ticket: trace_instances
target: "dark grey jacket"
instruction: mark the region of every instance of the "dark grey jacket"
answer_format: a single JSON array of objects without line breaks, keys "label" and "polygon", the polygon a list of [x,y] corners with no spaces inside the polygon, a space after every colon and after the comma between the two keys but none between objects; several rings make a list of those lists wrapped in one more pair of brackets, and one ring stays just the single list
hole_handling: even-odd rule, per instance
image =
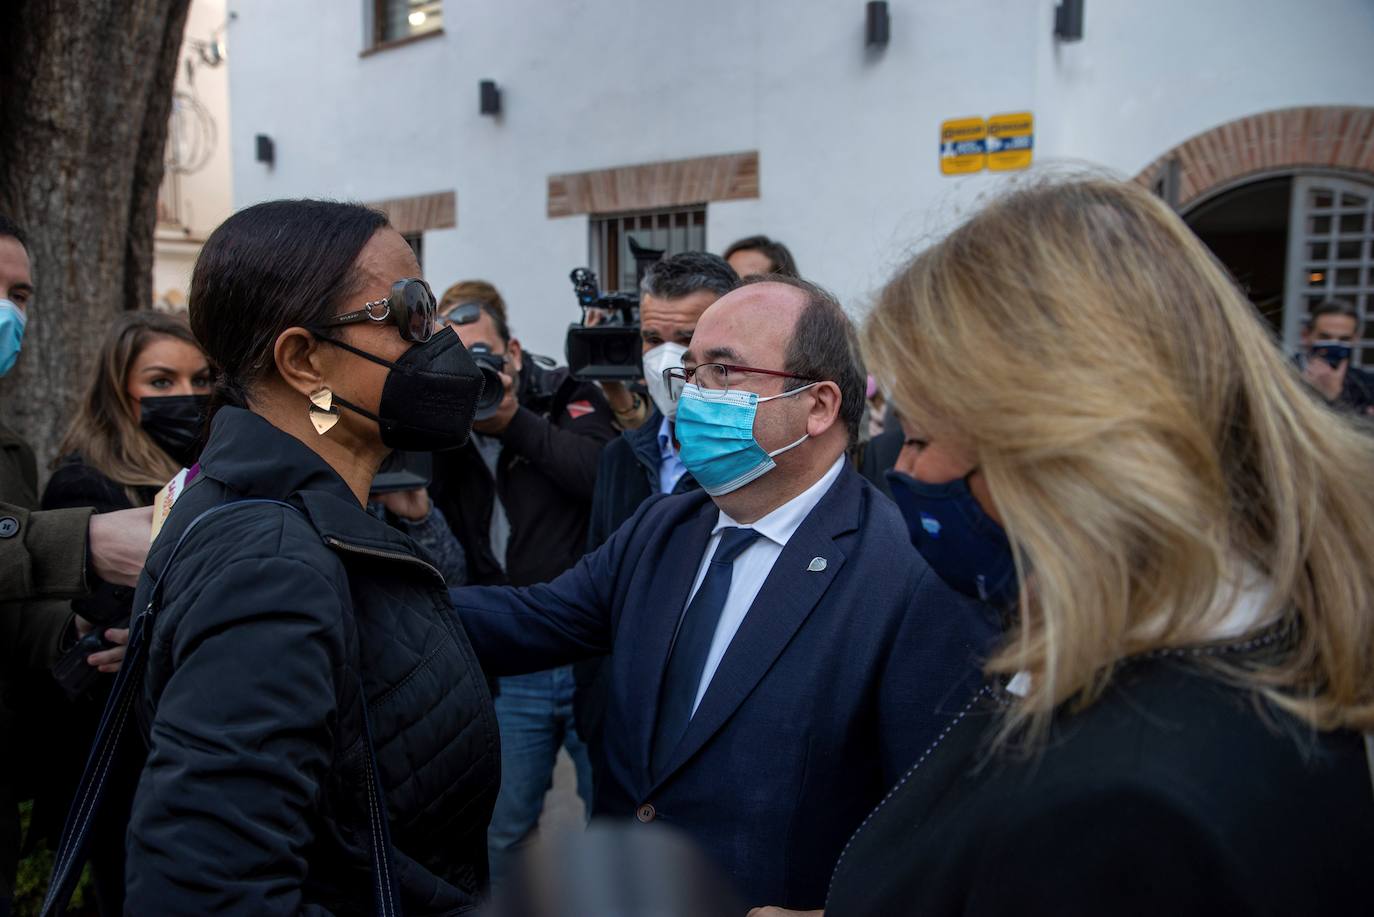
[{"label": "dark grey jacket", "polygon": [[363,770],[365,758],[358,674],[367,695],[406,915],[459,913],[475,905],[487,879],[485,832],[499,783],[498,735],[486,685],[439,575],[408,538],[366,513],[345,484],[313,451],[249,411],[226,407],[216,415],[198,479],[184,492],[154,546],[133,607],[142,609],[176,539],[192,519],[213,505],[254,496],[284,500],[301,511],[263,504],[222,512],[192,532],[170,570],[151,639],[141,711],[151,750],[136,796],[128,840],[128,910],[132,913],[370,913],[372,902]]}]

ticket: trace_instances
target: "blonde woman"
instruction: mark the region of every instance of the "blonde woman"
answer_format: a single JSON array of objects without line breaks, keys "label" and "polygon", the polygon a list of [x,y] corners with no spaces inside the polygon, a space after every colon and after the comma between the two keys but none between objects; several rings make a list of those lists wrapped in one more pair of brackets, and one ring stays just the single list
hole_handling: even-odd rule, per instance
[{"label": "blonde woman", "polygon": [[[43,509],[93,507],[98,514],[151,504],[159,488],[183,466],[192,463],[210,387],[210,369],[185,320],[165,313],[138,311],[119,314],[104,337],[84,399],[79,404],[59,450],[60,458],[43,494]],[[49,738],[50,765],[45,768],[38,809],[60,818],[71,802],[112,681],[97,674],[114,672],[125,650],[134,589],[94,580],[89,596],[72,601],[73,609],[103,632],[106,648],[93,651],[86,641],[70,647],[55,671],[69,698],[43,700],[50,719],[66,724]],[[124,834],[141,759],[135,755],[119,762],[105,805],[94,825],[91,864],[101,914],[122,913],[124,892]],[[47,825],[55,845],[62,823]]]},{"label": "blonde woman", "polygon": [[1374,792],[1364,733],[1374,722],[1374,444],[1310,395],[1221,267],[1174,213],[1138,186],[1083,179],[1019,191],[997,202],[901,270],[882,293],[864,334],[869,358],[906,421],[907,442],[892,483],[919,549],[950,585],[982,596],[1006,613],[1007,634],[986,667],[991,683],[873,813],[838,862],[826,915],[1311,914],[1367,912],[1374,901]]}]

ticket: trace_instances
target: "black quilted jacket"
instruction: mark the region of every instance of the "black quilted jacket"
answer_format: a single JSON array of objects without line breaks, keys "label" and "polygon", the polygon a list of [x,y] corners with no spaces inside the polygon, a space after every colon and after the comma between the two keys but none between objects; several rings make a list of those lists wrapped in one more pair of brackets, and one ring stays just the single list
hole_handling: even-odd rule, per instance
[{"label": "black quilted jacket", "polygon": [[253,496],[285,500],[301,511],[261,504],[222,512],[194,530],[171,567],[153,630],[140,713],[151,751],[136,796],[128,840],[128,914],[366,914],[372,908],[359,677],[367,696],[406,915],[462,913],[476,905],[487,878],[485,832],[499,784],[498,734],[486,684],[439,576],[408,538],[366,513],[343,482],[313,451],[251,412],[226,407],[216,415],[198,479],[185,491],[154,546],[133,607],[142,609],[175,541],[192,518],[213,505]]}]

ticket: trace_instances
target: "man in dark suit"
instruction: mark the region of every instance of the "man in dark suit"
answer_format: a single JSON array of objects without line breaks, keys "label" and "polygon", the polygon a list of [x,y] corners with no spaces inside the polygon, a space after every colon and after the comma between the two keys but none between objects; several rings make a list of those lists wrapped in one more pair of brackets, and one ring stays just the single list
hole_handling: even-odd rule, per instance
[{"label": "man in dark suit", "polygon": [[847,464],[844,454],[861,420],[866,382],[852,327],[834,298],[802,280],[752,282],[725,296],[703,314],[673,385],[682,458],[704,491],[651,498],[601,547],[549,584],[523,588],[453,589],[453,598],[483,667],[495,674],[533,670],[610,652],[611,688],[594,814],[670,824],[684,830],[733,876],[748,903],[821,908],[829,873],[847,839],[890,786],[933,740],[978,683],[976,660],[989,635],[980,611],[941,583],[915,552],[900,513]]}]

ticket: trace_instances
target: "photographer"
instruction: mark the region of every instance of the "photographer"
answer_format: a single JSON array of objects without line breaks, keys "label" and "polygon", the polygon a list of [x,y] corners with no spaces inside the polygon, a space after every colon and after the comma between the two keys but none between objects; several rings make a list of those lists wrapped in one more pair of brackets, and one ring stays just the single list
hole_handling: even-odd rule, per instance
[{"label": "photographer", "polygon": [[[503,311],[487,296],[453,304],[440,319],[454,327],[475,358],[499,370],[506,392],[494,415],[474,422],[472,440],[462,448],[434,455],[433,499],[448,519],[467,556],[469,584],[526,586],[551,580],[580,560],[586,542],[588,518],[602,447],[616,435],[608,405],[594,383],[573,380],[566,369],[547,369],[512,337]],[[502,741],[502,783],[488,835],[493,881],[499,881],[509,862],[509,853],[537,825],[559,747],[566,747],[577,768],[579,793],[590,809],[590,772],[585,749],[572,722],[573,679],[569,666],[500,680],[496,708]]]},{"label": "photographer", "polygon": [[1348,302],[1332,299],[1324,302],[1314,308],[1301,333],[1302,349],[1296,358],[1304,380],[1319,393],[1326,402],[1340,409],[1365,416],[1374,415],[1374,375],[1350,364],[1354,342],[1359,335],[1361,323],[1358,310]]}]

